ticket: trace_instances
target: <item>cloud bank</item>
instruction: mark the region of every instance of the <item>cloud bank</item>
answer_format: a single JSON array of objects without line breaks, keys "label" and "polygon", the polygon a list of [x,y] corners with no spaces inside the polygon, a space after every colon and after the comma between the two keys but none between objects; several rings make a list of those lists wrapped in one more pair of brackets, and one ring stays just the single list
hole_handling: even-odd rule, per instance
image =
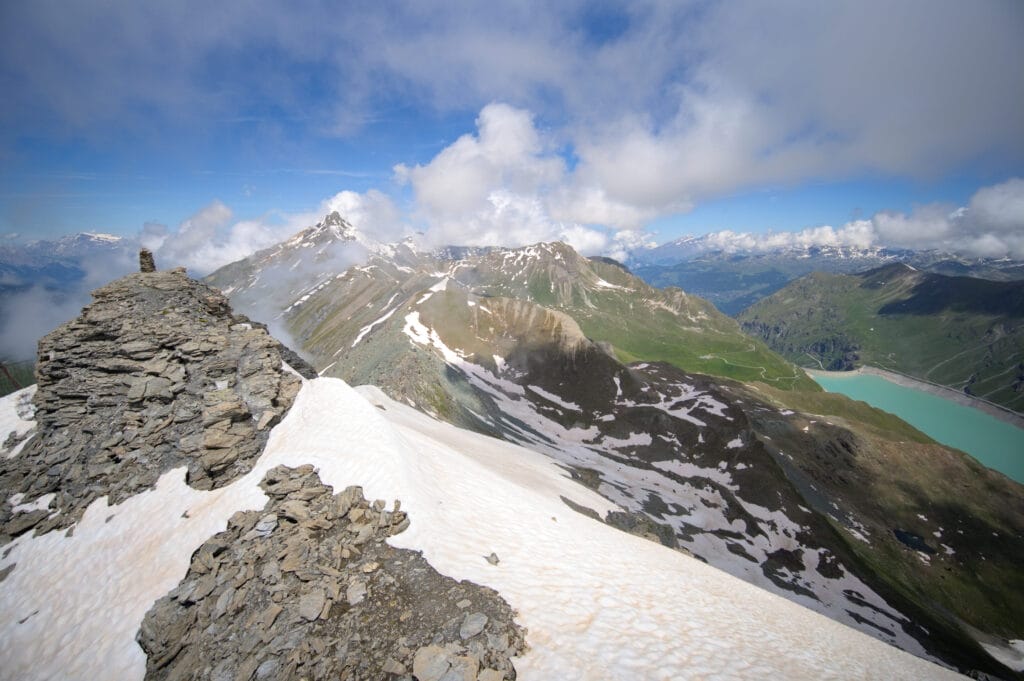
[{"label": "cloud bank", "polygon": [[749,233],[727,230],[704,235],[700,241],[706,248],[728,252],[762,252],[780,248],[822,246],[847,247],[862,249],[887,246],[924,250],[930,249],[974,257],[1024,259],[1024,179],[1012,178],[1002,183],[979,189],[971,198],[967,206],[958,207],[942,204],[930,204],[919,206],[909,213],[886,211],[878,213],[867,220],[851,221],[838,228],[823,226],[792,232]]},{"label": "cloud bank", "polygon": [[[112,0],[101,3],[4,3],[0,16],[0,159],[19,159],[20,139],[80,137],[97,149],[113,143],[167,148],[165,139],[184,139],[182,156],[233,136],[246,138],[234,149],[250,163],[300,156],[321,142],[479,113],[475,129],[428,159],[411,152],[394,176],[413,194],[411,206],[379,190],[337,193],[308,215],[279,214],[238,222],[227,205],[214,200],[175,228],[150,223],[141,236],[168,265],[183,264],[200,274],[288,237],[332,205],[370,234],[385,240],[419,229],[431,243],[514,245],[561,238],[587,253],[625,254],[650,242],[643,226],[706,201],[752,188],[869,177],[932,180],[964,167],[985,169],[989,178],[1019,175],[1024,159],[1024,40],[1024,4],[1017,2],[838,0],[829,3],[683,0],[583,1],[500,0],[483,4],[458,0],[334,3],[312,0],[299,11],[287,3],[146,3]],[[966,206],[924,206],[908,214],[880,213],[866,222],[758,237],[735,232],[724,241],[930,245],[980,254],[1020,254],[1020,188],[1011,181],[978,192]]]}]

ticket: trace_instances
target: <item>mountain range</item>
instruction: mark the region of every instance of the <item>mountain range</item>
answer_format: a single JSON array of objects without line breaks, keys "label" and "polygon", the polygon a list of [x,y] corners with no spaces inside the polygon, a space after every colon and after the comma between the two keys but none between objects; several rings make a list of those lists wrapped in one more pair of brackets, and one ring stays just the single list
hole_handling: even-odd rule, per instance
[{"label": "mountain range", "polygon": [[[4,432],[0,517],[0,601],[14,614],[0,637],[0,654],[22,678],[47,678],[62,668],[87,677],[122,669],[124,677],[310,676],[355,674],[439,679],[448,672],[478,679],[624,676],[623,656],[644,661],[640,677],[667,678],[713,672],[744,676],[938,678],[944,671],[852,631],[979,677],[1018,678],[1024,523],[1020,485],[931,439],[890,414],[821,390],[799,368],[692,291],[654,288],[615,260],[582,257],[566,244],[421,250],[414,240],[380,244],[333,212],[285,242],[218,270],[207,278],[254,320],[232,313],[222,295],[190,280],[180,271],[134,274],[99,290],[83,314],[44,339],[37,371],[40,385],[0,401],[0,430]],[[917,291],[916,297],[886,299],[893,315],[1002,314],[1017,305],[1012,283],[995,293],[983,283],[937,287],[932,279],[902,282],[914,269],[891,265],[874,273],[870,290]],[[117,623],[104,630],[88,626],[100,593]],[[89,237],[68,248],[122,254],[124,244]],[[159,565],[133,546],[161,544]],[[60,609],[33,575],[58,585]],[[301,359],[267,334],[267,329],[305,356]],[[68,646],[44,650],[54,635]]]},{"label": "mountain range", "polygon": [[[410,244],[372,245],[338,215],[332,215],[286,242],[212,274],[208,279],[246,313],[273,320],[322,375],[379,387],[391,398],[451,424],[516,443],[546,455],[619,509],[602,520],[687,552],[723,570],[917,654],[936,656],[963,669],[992,665],[977,640],[1019,638],[1021,578],[1015,567],[1024,556],[1019,485],[944,447],[887,414],[822,391],[797,368],[741,332],[737,324],[706,301],[677,289],[655,290],[616,262],[584,258],[564,244],[542,244],[516,249],[452,249],[422,254]],[[357,244],[369,255],[367,261],[339,272],[326,265]]]},{"label": "mountain range", "polygon": [[[691,678],[960,678],[955,672],[877,641],[669,548],[616,529],[672,541],[648,515],[627,512],[604,491],[576,483],[557,457],[453,426],[390,398],[370,385],[355,390],[337,378],[320,377],[258,324],[232,311],[222,295],[178,270],[134,273],[100,288],[81,314],[42,339],[38,361],[38,385],[0,399],[0,427],[11,433],[0,446],[0,659],[4,678],[239,679],[335,678],[500,681],[510,679]],[[787,547],[795,554],[805,531],[786,522],[770,489],[761,491],[766,506],[733,498],[726,476],[758,475],[748,443],[719,443],[718,425],[742,418],[723,393],[696,377],[691,392],[663,418],[698,428],[697,440],[715,441],[709,459],[736,449],[735,467],[714,468],[720,486],[706,485],[706,500],[736,509],[726,536],[739,537],[751,523],[771,532],[748,542],[754,555]],[[899,616],[822,549],[803,560],[848,589],[847,606],[879,623]],[[583,342],[576,357],[591,364],[585,374],[600,382],[611,358]],[[661,392],[680,388],[653,366],[637,373]],[[648,400],[619,364],[623,402]],[[795,555],[775,572],[785,582],[799,563]],[[675,454],[665,470],[694,465]],[[978,652],[981,669],[1003,670]],[[630,465],[616,483],[629,490]]]},{"label": "mountain range", "polygon": [[1010,259],[974,258],[932,250],[809,244],[769,246],[723,242],[720,235],[710,234],[699,237],[683,237],[653,249],[633,251],[628,264],[637,275],[653,286],[676,286],[710,301],[726,314],[735,315],[794,280],[813,272],[850,274],[904,262],[918,269],[951,276],[961,276],[1003,281],[1024,280],[1024,263]]},{"label": "mountain range", "polygon": [[[74,317],[89,300],[89,292],[102,284],[131,271],[137,262],[136,245],[123,238],[107,234],[80,233],[53,240],[38,240],[25,243],[7,242],[0,244],[0,363],[24,362],[22,374],[30,366],[38,339],[60,323]],[[5,385],[4,377],[0,377],[0,387],[14,387]]]}]

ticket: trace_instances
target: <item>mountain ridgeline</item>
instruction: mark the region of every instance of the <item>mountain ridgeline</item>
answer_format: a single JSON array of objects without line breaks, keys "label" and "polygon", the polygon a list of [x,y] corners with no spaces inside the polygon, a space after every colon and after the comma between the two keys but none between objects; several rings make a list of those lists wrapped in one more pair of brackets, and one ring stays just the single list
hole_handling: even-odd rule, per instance
[{"label": "mountain ridgeline", "polygon": [[[749,336],[711,304],[679,289],[653,289],[617,263],[583,257],[562,243],[511,249],[450,249],[424,254],[410,244],[375,245],[335,214],[284,243],[212,274],[208,279],[244,311],[286,331],[321,375],[379,387],[394,399],[456,425],[521,444],[549,456],[575,478],[621,508],[604,521],[691,554],[712,565],[918,655],[936,658],[961,669],[1013,676],[978,643],[1023,638],[1024,579],[1017,567],[1024,559],[1024,510],[1020,506],[1021,486],[956,451],[941,446],[893,416],[821,390],[797,368]],[[323,266],[357,243],[366,251],[365,262],[341,270]],[[274,287],[286,276],[287,291]]]},{"label": "mountain ridgeline", "polygon": [[803,366],[845,371],[863,364],[891,370],[950,387],[993,402],[1018,412],[1024,411],[1024,281],[993,281],[923,272],[903,264],[893,264],[854,275],[812,274],[796,281],[744,311],[738,318],[746,331],[763,339],[776,351]]},{"label": "mountain ridgeline", "polygon": [[906,263],[918,269],[950,276],[962,276],[1001,281],[1024,280],[1024,263],[1007,259],[969,258],[932,250],[920,251],[897,248],[826,245],[785,245],[770,247],[723,242],[719,235],[711,234],[700,237],[685,237],[650,250],[634,252],[629,264],[638,276],[653,286],[677,286],[709,300],[726,314],[735,315],[797,279],[813,272],[851,274],[898,263]]}]

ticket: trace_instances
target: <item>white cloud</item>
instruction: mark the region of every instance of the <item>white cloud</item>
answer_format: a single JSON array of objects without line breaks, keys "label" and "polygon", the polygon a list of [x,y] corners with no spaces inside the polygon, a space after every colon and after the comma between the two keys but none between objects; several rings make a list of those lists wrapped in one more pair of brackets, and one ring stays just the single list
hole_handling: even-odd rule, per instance
[{"label": "white cloud", "polygon": [[562,240],[587,254],[599,253],[613,242],[618,229],[634,229],[655,213],[608,199],[599,187],[585,184],[567,166],[548,140],[536,129],[530,112],[503,104],[490,104],[482,110],[477,120],[477,134],[463,136],[437,154],[429,163],[412,167],[396,166],[396,180],[410,183],[415,197],[417,217],[425,223],[427,239],[430,244],[495,245],[516,246],[543,241]]},{"label": "white cloud", "polygon": [[996,232],[1016,232],[1019,236],[1024,230],[1024,179],[1013,178],[1003,183],[981,189],[972,196],[969,205],[973,223],[980,229]]},{"label": "white cloud", "polygon": [[[1024,85],[1016,65],[1024,63],[1024,13],[1019,2],[886,3],[881,0],[817,3],[779,2],[587,2],[495,1],[479,7],[439,0],[401,3],[400,12],[377,3],[351,4],[340,22],[330,4],[315,3],[301,13],[273,2],[211,13],[185,2],[147,5],[117,0],[106,3],[76,3],[55,14],[39,3],[16,3],[0,26],[0,74],[10,86],[0,109],[0,130],[67,130],[98,138],[165,139],[181,126],[208,129],[211,121],[254,121],[253,111],[279,111],[258,121],[261,134],[246,142],[276,148],[295,120],[308,132],[294,148],[305,149],[334,134],[349,135],[385,117],[397,126],[415,127],[425,117],[480,110],[477,133],[463,136],[425,165],[396,167],[396,176],[413,184],[421,219],[440,233],[473,236],[509,196],[521,209],[504,209],[502,226],[520,238],[547,238],[580,224],[635,230],[658,216],[688,210],[697,202],[756,186],[859,177],[867,173],[933,179],[964,163],[1018,169],[1024,154]],[[979,196],[974,215],[989,214],[991,229],[1012,241],[1015,214],[996,196]],[[926,228],[893,220],[883,226],[892,235]],[[272,55],[251,69],[252,54]],[[552,129],[537,129],[530,111]],[[369,222],[390,224],[391,218],[379,214]]]},{"label": "white cloud", "polygon": [[886,211],[873,215],[872,222],[878,238],[882,243],[907,247],[920,248],[922,244],[941,244],[946,242],[954,232],[955,222],[960,220],[949,206],[935,205],[920,206],[910,214]]},{"label": "white cloud", "polygon": [[419,207],[431,218],[447,220],[478,214],[489,203],[493,204],[492,195],[499,191],[512,195],[531,195],[560,180],[565,172],[563,161],[556,156],[546,153],[529,112],[502,104],[490,104],[483,108],[476,122],[478,131],[476,135],[464,135],[443,150],[426,165],[409,168],[402,166],[395,168],[399,179],[406,179],[412,184]]},{"label": "white cloud", "polygon": [[153,250],[159,268],[168,269],[179,266],[185,266],[193,276],[203,276],[222,266],[243,258],[257,251],[271,246],[285,239],[298,229],[293,219],[280,224],[273,224],[257,220],[245,220],[232,223],[232,210],[219,201],[213,201],[180,224],[177,229],[172,231],[161,225],[147,222],[140,235],[140,240],[143,245]]},{"label": "white cloud", "polygon": [[859,220],[848,223],[837,229],[828,225],[809,228],[795,232],[781,231],[762,233],[739,232],[725,230],[705,235],[701,240],[708,248],[732,253],[737,252],[763,252],[771,250],[787,248],[805,248],[819,246],[846,247],[864,249],[877,245],[877,235],[873,223],[867,220]]},{"label": "white cloud", "polygon": [[[377,190],[372,189],[363,194],[347,190],[338,193],[322,202],[320,211],[321,215],[336,211],[362,233],[375,240],[386,243],[399,240],[408,233],[408,228],[399,209],[388,196]],[[307,223],[312,224],[321,217],[316,216]]]}]

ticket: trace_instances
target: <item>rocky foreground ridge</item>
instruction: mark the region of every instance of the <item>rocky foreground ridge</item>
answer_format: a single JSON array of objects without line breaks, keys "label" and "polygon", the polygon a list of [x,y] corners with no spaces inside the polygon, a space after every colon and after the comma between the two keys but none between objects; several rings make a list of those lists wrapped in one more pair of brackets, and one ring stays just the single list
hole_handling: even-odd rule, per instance
[{"label": "rocky foreground ridge", "polygon": [[148,612],[137,639],[148,655],[147,679],[344,679],[409,678],[410,672],[420,681],[499,681],[516,677],[510,657],[524,650],[524,631],[512,622],[513,611],[495,591],[439,575],[418,552],[391,548],[384,539],[405,529],[411,523],[397,501],[390,512],[383,501],[366,502],[359,487],[350,487],[337,494],[322,484],[310,465],[296,469],[279,467],[268,472],[260,486],[271,499],[262,511],[240,512],[230,520],[228,530],[213,537],[194,554],[188,576]]},{"label": "rocky foreground ridge", "polygon": [[26,513],[13,513],[11,503],[0,508],[0,544],[34,528],[40,533],[72,526],[95,499],[107,495],[112,505],[153,486],[162,473],[182,465],[188,466],[188,484],[197,489],[212,489],[228,484],[250,469],[265,445],[270,430],[288,410],[300,386],[300,376],[281,369],[283,359],[307,375],[314,375],[307,365],[268,334],[262,326],[232,312],[224,296],[176,271],[131,274],[94,292],[94,302],[79,316],[40,340],[37,370],[37,391],[34,397],[36,430],[19,455],[6,461],[0,474],[0,490],[38,508]]},{"label": "rocky foreground ridge", "polygon": [[[415,551],[395,549],[384,542],[412,523],[396,499],[390,511],[383,500],[367,501],[357,486],[333,494],[311,466],[277,467],[266,473],[260,486],[270,499],[262,510],[235,513],[223,531],[196,549],[184,579],[149,611],[136,638],[147,655],[146,679],[287,679],[312,678],[500,681],[516,677],[510,658],[524,651],[524,630],[515,625],[511,608],[493,590],[441,576]],[[157,273],[144,258],[142,270],[99,289],[81,315],[41,340],[33,405],[18,405],[24,419],[34,410],[35,429],[8,436],[0,453],[0,542],[6,559],[16,541],[65,529],[69,538],[90,505],[104,496],[111,508],[155,486],[164,473],[185,466],[187,486],[204,491],[224,487],[251,471],[264,450],[271,428],[287,414],[305,377],[316,376],[306,363],[269,335],[264,327],[232,312],[222,294],[187,277],[183,269]],[[0,571],[0,586],[20,568],[15,561]]]}]

